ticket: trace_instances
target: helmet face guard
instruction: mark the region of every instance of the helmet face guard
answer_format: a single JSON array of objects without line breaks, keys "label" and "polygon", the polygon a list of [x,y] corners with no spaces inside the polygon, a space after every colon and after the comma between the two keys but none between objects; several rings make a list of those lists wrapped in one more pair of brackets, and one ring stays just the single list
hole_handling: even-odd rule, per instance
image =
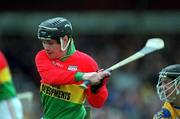
[{"label": "helmet face guard", "polygon": [[[176,100],[176,95],[177,97],[180,93],[180,74],[179,69],[176,68],[178,67],[168,67],[164,69],[159,73],[159,77],[158,84],[156,86],[158,95],[159,95],[160,100],[170,102],[174,102],[172,101]],[[179,64],[178,66],[180,66]]]},{"label": "helmet face guard", "polygon": [[165,77],[159,77],[158,83],[156,87],[157,88],[157,92],[159,96],[160,100],[170,102],[174,101],[176,99],[176,95],[179,95],[180,91],[179,88],[178,90],[180,80],[180,76],[172,80],[171,78]]}]

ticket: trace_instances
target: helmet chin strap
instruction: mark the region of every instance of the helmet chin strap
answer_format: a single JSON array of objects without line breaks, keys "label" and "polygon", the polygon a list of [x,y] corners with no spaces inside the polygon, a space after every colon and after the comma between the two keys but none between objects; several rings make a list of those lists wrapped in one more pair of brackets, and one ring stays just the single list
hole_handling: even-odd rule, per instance
[{"label": "helmet chin strap", "polygon": [[70,43],[71,39],[69,37],[67,44],[65,46],[64,43],[63,38],[61,36],[60,38],[61,50],[64,51],[67,49]]}]

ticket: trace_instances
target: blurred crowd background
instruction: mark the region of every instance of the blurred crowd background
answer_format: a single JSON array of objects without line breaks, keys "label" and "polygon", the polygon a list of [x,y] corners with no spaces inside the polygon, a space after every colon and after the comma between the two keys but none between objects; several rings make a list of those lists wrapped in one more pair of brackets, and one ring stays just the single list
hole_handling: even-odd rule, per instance
[{"label": "blurred crowd background", "polygon": [[63,0],[59,1],[55,1],[23,2],[19,4],[10,4],[7,2],[2,2],[0,6],[0,48],[5,54],[9,62],[13,77],[14,83],[18,93],[21,93],[29,91],[33,93],[33,98],[30,100],[22,99],[23,105],[24,107],[25,119],[39,119],[42,115],[42,110],[39,92],[39,85],[40,78],[36,70],[34,59],[37,52],[42,49],[42,44],[37,38],[37,29],[40,22],[53,17],[61,16],[70,20],[73,26],[74,40],[77,49],[86,53],[93,57],[96,60],[100,67],[105,69],[135,53],[143,47],[149,38],[159,37],[165,40],[165,49],[148,55],[121,68],[113,72],[108,84],[109,96],[108,100],[102,109],[93,109],[93,119],[152,119],[153,114],[161,108],[162,103],[159,99],[156,93],[156,86],[159,71],[164,67],[171,64],[180,63],[180,39],[179,41],[180,33],[180,2],[177,0],[172,1],[154,0],[93,0],[65,1]]}]

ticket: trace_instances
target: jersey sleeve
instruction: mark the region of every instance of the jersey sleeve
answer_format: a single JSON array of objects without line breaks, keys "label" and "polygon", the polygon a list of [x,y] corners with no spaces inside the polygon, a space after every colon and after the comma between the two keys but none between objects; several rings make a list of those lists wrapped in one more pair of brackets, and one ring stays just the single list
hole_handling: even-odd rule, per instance
[{"label": "jersey sleeve", "polygon": [[98,108],[102,107],[107,99],[108,95],[108,93],[106,85],[103,85],[98,91],[96,94],[94,94],[90,91],[90,87],[88,88],[87,93],[88,97],[87,95],[87,99],[90,105],[94,107]]},{"label": "jersey sleeve", "polygon": [[[107,99],[108,95],[108,91],[106,86],[105,84],[99,89],[98,90],[96,94],[94,94],[92,93],[90,89],[91,89],[89,84],[88,88],[86,92],[87,94],[87,99],[89,104],[94,107],[97,108],[98,108],[102,107]],[[97,63],[96,64],[95,60],[91,59],[89,63],[85,63],[90,65],[88,66],[91,67],[91,71],[97,71],[99,69]]]},{"label": "jersey sleeve", "polygon": [[165,119],[174,118],[174,110],[171,104],[167,102],[165,102],[161,110],[154,115],[153,119]]},{"label": "jersey sleeve", "polygon": [[162,108],[161,111],[157,112],[154,116],[153,119],[170,119],[171,118],[171,114],[169,110],[165,108]]},{"label": "jersey sleeve", "polygon": [[39,73],[41,77],[41,82],[44,83],[55,85],[70,84],[74,83],[76,82],[75,77],[75,73],[77,72],[70,71],[66,71],[53,65],[52,64],[51,60],[49,60],[45,53],[40,51],[36,56],[35,59],[36,66]]}]

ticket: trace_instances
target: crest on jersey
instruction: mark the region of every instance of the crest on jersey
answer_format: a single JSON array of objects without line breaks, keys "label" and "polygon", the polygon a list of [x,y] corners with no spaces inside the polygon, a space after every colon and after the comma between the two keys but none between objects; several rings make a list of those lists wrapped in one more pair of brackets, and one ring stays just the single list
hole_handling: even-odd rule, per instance
[{"label": "crest on jersey", "polygon": [[68,68],[69,71],[77,71],[78,67],[77,66],[69,65]]}]

